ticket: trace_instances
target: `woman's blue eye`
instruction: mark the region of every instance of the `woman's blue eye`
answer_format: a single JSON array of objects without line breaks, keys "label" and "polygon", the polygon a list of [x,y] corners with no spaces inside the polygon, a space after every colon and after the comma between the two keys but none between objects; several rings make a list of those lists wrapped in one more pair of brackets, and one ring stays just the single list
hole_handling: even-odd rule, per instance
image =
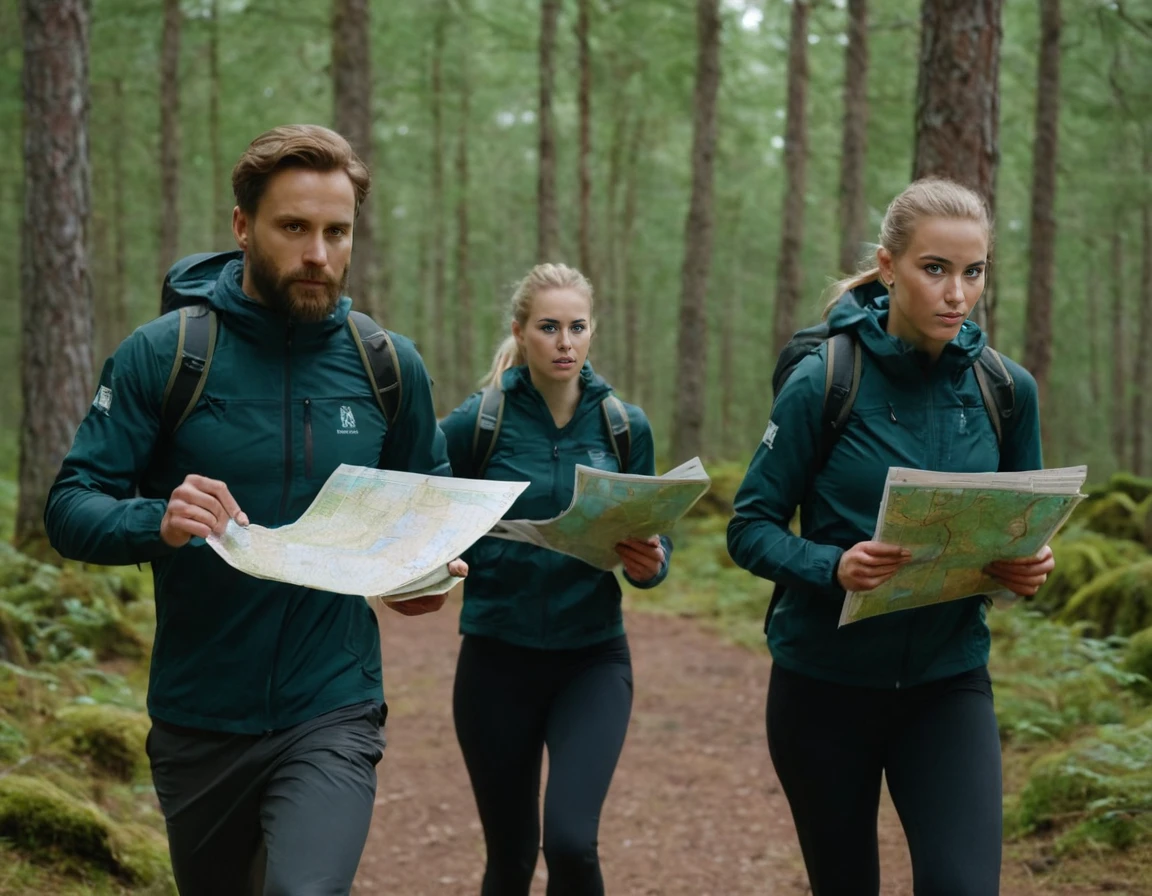
[{"label": "woman's blue eye", "polygon": [[585,329],[584,325],[580,324],[575,324],[572,329],[575,331],[582,331]]},{"label": "woman's blue eye", "polygon": [[973,279],[975,279],[981,276],[983,272],[983,268],[975,267],[967,270],[966,275]]},{"label": "woman's blue eye", "polygon": [[938,274],[943,272],[943,269],[941,265],[933,263],[926,266],[925,269],[928,273],[933,274]]}]

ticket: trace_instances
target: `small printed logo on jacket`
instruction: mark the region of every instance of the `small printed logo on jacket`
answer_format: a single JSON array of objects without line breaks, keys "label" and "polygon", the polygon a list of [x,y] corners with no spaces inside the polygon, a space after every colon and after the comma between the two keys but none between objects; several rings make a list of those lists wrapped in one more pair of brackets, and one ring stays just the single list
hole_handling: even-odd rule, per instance
[{"label": "small printed logo on jacket", "polygon": [[337,431],[337,434],[357,434],[356,421],[352,409],[348,406],[340,406],[339,410],[340,418],[340,427]]},{"label": "small printed logo on jacket", "polygon": [[773,449],[774,440],[778,431],[779,427],[774,421],[770,421],[765,432],[762,440],[769,450]]},{"label": "small printed logo on jacket", "polygon": [[105,412],[109,412],[112,401],[112,391],[108,386],[100,385],[93,402],[94,407]]}]

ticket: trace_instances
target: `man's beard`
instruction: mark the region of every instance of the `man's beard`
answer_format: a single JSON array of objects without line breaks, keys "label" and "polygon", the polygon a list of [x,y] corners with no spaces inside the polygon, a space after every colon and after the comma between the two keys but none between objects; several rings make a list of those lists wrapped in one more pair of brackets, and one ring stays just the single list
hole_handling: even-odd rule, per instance
[{"label": "man's beard", "polygon": [[[334,311],[347,284],[348,270],[346,265],[339,282],[329,277],[320,268],[302,267],[281,276],[270,259],[262,254],[254,242],[250,242],[246,255],[249,276],[259,299],[270,309],[287,317],[292,321],[305,323],[322,321]],[[308,285],[296,282],[300,280],[323,281],[324,286]]]}]

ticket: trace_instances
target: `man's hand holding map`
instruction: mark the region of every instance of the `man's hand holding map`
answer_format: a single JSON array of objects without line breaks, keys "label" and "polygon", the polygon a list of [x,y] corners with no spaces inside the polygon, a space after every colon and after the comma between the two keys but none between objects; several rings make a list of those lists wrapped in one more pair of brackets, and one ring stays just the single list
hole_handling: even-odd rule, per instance
[{"label": "man's hand holding map", "polygon": [[333,592],[396,601],[445,592],[462,580],[448,573],[447,565],[487,532],[526,487],[528,483],[458,479],[342,465],[334,471],[304,514],[295,523],[274,529],[253,525],[242,527],[231,521],[223,535],[206,541],[229,564],[247,574]]}]

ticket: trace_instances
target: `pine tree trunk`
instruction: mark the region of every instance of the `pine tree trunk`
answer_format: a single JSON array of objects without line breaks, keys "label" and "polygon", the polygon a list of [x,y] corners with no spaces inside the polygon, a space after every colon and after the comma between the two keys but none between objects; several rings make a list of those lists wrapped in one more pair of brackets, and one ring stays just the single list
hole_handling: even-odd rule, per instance
[{"label": "pine tree trunk", "polygon": [[999,74],[1003,0],[923,0],[913,177],[938,176],[950,178],[976,190],[992,205],[999,154],[998,138],[999,116]]},{"label": "pine tree trunk", "polygon": [[589,8],[591,0],[578,0],[578,15],[576,33],[578,48],[579,81],[578,98],[579,132],[578,186],[579,193],[578,202],[579,216],[578,223],[579,263],[582,271],[594,284],[599,281],[593,268],[591,237],[591,171],[590,166],[591,144],[591,100],[592,82],[589,40]]},{"label": "pine tree trunk", "polygon": [[810,0],[793,0],[792,6],[784,160],[785,166],[785,193],[781,226],[781,240],[777,271],[777,284],[774,314],[774,349],[778,353],[795,332],[795,313],[801,298],[803,273],[802,258],[805,205],[807,141],[806,100],[808,81],[807,47]]},{"label": "pine tree trunk", "polygon": [[638,209],[638,191],[640,152],[644,131],[644,120],[641,115],[636,123],[629,140],[627,158],[619,255],[620,263],[619,287],[616,291],[615,307],[623,309],[623,350],[617,353],[622,370],[625,393],[631,400],[642,403],[639,373],[643,342],[639,339],[641,302],[640,292],[635,286],[634,268],[631,261]]},{"label": "pine tree trunk", "polygon": [[[1086,271],[1085,305],[1087,313],[1087,333],[1089,356],[1089,383],[1092,406],[1098,413],[1102,413],[1103,404],[1102,373],[1100,367],[1100,345],[1099,340],[1100,322],[1103,310],[1101,306],[1099,291],[1098,270],[1091,265]],[[1087,255],[1093,258],[1099,254],[1096,244],[1089,244]]]},{"label": "pine tree trunk", "polygon": [[162,36],[160,74],[160,181],[161,188],[160,240],[157,284],[162,281],[172,263],[176,260],[179,249],[179,167],[180,155],[179,110],[180,93],[179,70],[182,15],[179,0],[164,0],[164,23]]},{"label": "pine tree trunk", "polygon": [[840,268],[843,273],[854,272],[860,263],[866,223],[866,204],[864,186],[867,140],[868,107],[867,84],[869,59],[868,50],[868,0],[848,0],[848,25],[843,96],[844,111],[840,182]]},{"label": "pine tree trunk", "polygon": [[48,554],[42,520],[47,494],[92,398],[92,290],[86,242],[90,211],[90,178],[88,139],[89,95],[88,68],[90,9],[89,0],[22,0],[25,194],[20,281],[22,314],[21,377],[23,410],[20,433],[19,488],[14,542],[40,556]]},{"label": "pine tree trunk", "polygon": [[1112,311],[1112,336],[1110,349],[1112,361],[1111,379],[1112,383],[1112,399],[1110,403],[1113,453],[1117,467],[1124,468],[1128,455],[1127,417],[1128,411],[1127,397],[1128,369],[1126,339],[1129,327],[1125,309],[1126,287],[1124,272],[1125,259],[1123,231],[1118,227],[1111,235]]},{"label": "pine tree trunk", "polygon": [[556,154],[552,102],[555,72],[554,52],[558,18],[561,4],[559,0],[541,0],[541,26],[539,44],[539,106],[538,115],[539,137],[538,180],[538,237],[537,262],[559,261],[559,228],[556,198]]},{"label": "pine tree trunk", "polygon": [[1041,26],[1034,153],[1029,276],[1023,363],[1036,379],[1041,408],[1046,407],[1051,366],[1053,333],[1052,304],[1054,287],[1056,226],[1055,207],[1057,168],[1061,16],[1059,0],[1040,0]]},{"label": "pine tree trunk", "polygon": [[220,122],[220,92],[219,47],[220,23],[219,0],[210,0],[209,11],[209,131],[212,178],[212,215],[210,224],[208,246],[221,251],[234,247],[235,243],[231,229],[231,207],[229,184],[221,147]]},{"label": "pine tree trunk", "polygon": [[672,461],[678,463],[702,453],[706,398],[706,358],[707,354],[706,299],[713,240],[713,181],[717,126],[716,102],[720,77],[720,31],[719,0],[697,0],[697,54],[694,107],[691,198],[685,229],[685,251],[682,269],[682,288],[678,337],[677,392],[673,420]]},{"label": "pine tree trunk", "polygon": [[[369,0],[332,0],[332,63],[334,94],[334,129],[345,137],[370,171],[373,161],[373,122]],[[370,196],[361,206],[354,227],[354,247],[350,261],[349,292],[359,310],[381,317],[383,310],[377,306],[375,292],[375,244],[373,200]],[[377,177],[374,181],[378,186],[384,179]]]},{"label": "pine tree trunk", "polygon": [[[977,191],[984,197],[990,210],[995,210],[995,187],[999,153],[999,75],[1003,0],[923,0],[921,19],[921,46],[917,92],[916,131],[913,178],[936,176],[952,179]],[[973,321],[990,331],[990,303],[980,302],[973,311]]]},{"label": "pine tree trunk", "polygon": [[[432,239],[430,254],[432,286],[431,323],[428,335],[431,342],[431,356],[434,360],[432,376],[444,382],[452,382],[449,368],[449,329],[441,324],[447,319],[447,276],[446,265],[447,243],[447,213],[444,194],[443,67],[447,20],[447,3],[442,3],[438,14],[434,34],[431,78],[432,132],[431,188],[432,198]],[[443,398],[438,395],[438,409]]]},{"label": "pine tree trunk", "polygon": [[[1131,433],[1132,455],[1132,471],[1138,475],[1145,475],[1148,470],[1146,450],[1146,426],[1145,422],[1146,394],[1149,388],[1149,354],[1148,347],[1152,342],[1152,199],[1144,197],[1141,207],[1141,221],[1142,255],[1137,346],[1133,376]],[[1144,139],[1143,160],[1144,183],[1152,182],[1152,133],[1146,131]]]},{"label": "pine tree trunk", "polygon": [[[468,142],[470,109],[470,78],[468,54],[471,46],[468,19],[467,0],[463,1],[461,20],[463,24],[460,42],[460,87],[456,163],[457,194],[456,211],[457,225],[456,268],[456,306],[453,314],[459,322],[471,322],[474,318],[471,283],[471,266],[469,248],[469,196]],[[456,326],[455,360],[457,373],[455,400],[460,401],[471,392],[475,375],[473,353],[475,334],[469,326]]]},{"label": "pine tree trunk", "polygon": [[[123,153],[117,152],[112,154],[113,208],[112,216],[115,241],[112,288],[116,332],[121,340],[128,336],[128,294],[127,261],[128,228],[125,201],[127,188],[124,167]],[[116,134],[127,140],[128,131],[124,113],[125,108],[122,78],[117,78],[112,81],[116,112],[114,128]]]}]

